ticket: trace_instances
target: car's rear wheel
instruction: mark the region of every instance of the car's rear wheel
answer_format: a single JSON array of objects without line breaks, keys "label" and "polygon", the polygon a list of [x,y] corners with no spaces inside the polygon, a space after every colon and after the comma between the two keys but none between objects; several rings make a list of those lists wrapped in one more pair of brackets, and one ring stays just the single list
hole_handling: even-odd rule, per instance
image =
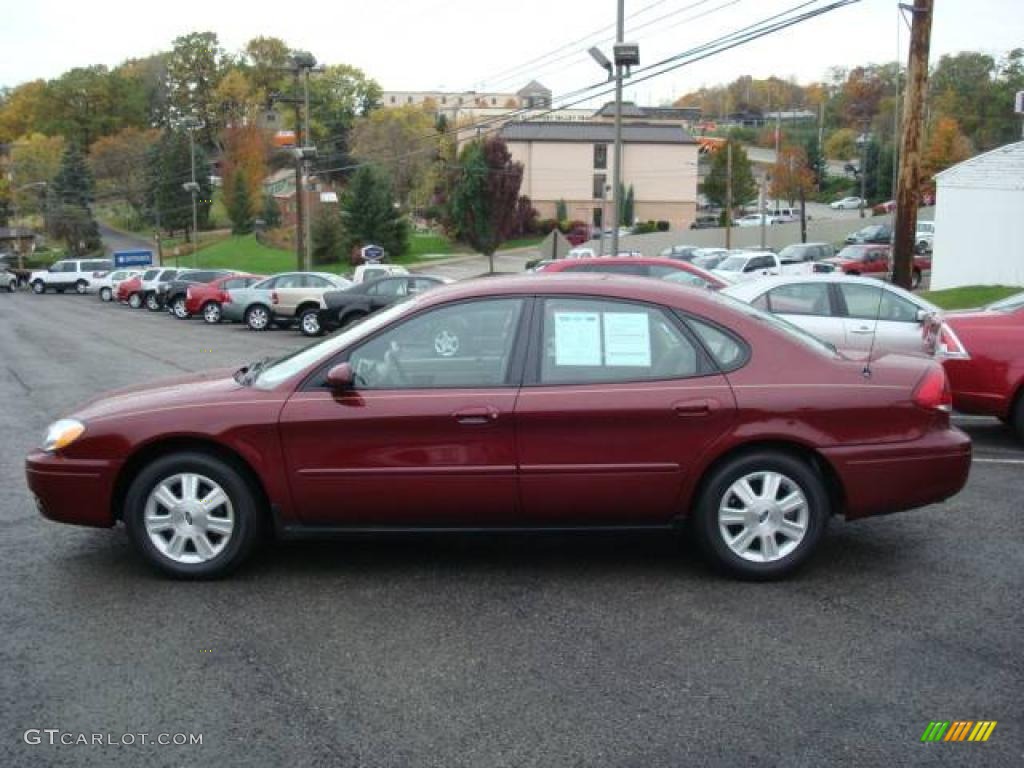
[{"label": "car's rear wheel", "polygon": [[106,287],[102,287],[99,293],[100,299],[104,302],[110,302],[112,299],[112,292],[110,288]]},{"label": "car's rear wheel", "polygon": [[46,291],[46,285],[40,280],[36,280],[32,282],[32,287],[33,293],[37,295],[43,295]]},{"label": "car's rear wheel", "polygon": [[80,295],[84,295],[87,291],[88,287],[88,283],[84,280],[78,280],[75,285],[75,289],[76,293]]},{"label": "car's rear wheel", "polygon": [[261,512],[256,495],[237,469],[221,459],[203,453],[183,452],[158,458],[142,470],[132,483],[126,497],[123,517],[133,543],[149,563],[172,577],[186,579],[216,578],[225,575],[242,563],[252,550],[259,537],[261,526]]},{"label": "car's rear wheel", "polygon": [[179,319],[187,319],[189,316],[186,306],[186,302],[185,297],[179,296],[174,299],[171,305],[171,309],[174,316]]},{"label": "car's rear wheel", "polygon": [[134,293],[129,296],[128,300],[128,304],[130,308],[134,309],[138,309],[142,307],[143,303],[142,296],[138,293]]},{"label": "car's rear wheel", "polygon": [[155,292],[149,292],[145,298],[145,305],[148,310],[155,312],[160,310],[160,302]]},{"label": "car's rear wheel", "polygon": [[737,577],[754,580],[768,580],[786,575],[802,564],[812,553],[824,533],[830,512],[828,496],[818,472],[801,459],[782,452],[759,451],[736,457],[717,468],[705,483],[692,520],[693,528],[701,547],[716,565]]},{"label": "car's rear wheel", "polygon": [[256,331],[264,331],[269,327],[271,319],[269,310],[265,307],[261,305],[255,305],[248,308],[245,313],[245,322],[250,329]]},{"label": "car's rear wheel", "polygon": [[319,308],[307,308],[301,313],[299,319],[299,326],[303,335],[310,337],[316,337],[322,335],[322,330],[319,319]]},{"label": "car's rear wheel", "polygon": [[208,324],[219,324],[222,318],[222,312],[221,305],[215,301],[208,301],[202,308],[202,314],[204,321]]}]

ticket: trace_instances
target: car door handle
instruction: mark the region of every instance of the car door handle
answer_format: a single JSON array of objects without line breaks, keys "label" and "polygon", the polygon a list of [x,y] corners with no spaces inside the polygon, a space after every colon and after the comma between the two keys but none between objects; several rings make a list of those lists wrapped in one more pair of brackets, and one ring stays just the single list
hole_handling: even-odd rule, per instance
[{"label": "car door handle", "polygon": [[487,407],[471,408],[457,411],[453,414],[453,418],[461,424],[472,425],[482,425],[490,423],[498,419],[499,411],[495,408],[488,406]]},{"label": "car door handle", "polygon": [[710,415],[712,411],[717,406],[717,402],[709,399],[703,399],[699,400],[683,401],[672,404],[673,409],[676,415],[680,417],[693,417]]},{"label": "car door handle", "polygon": [[860,334],[869,334],[875,332],[875,329],[872,327],[868,327],[862,326],[862,327],[851,328],[851,333]]}]

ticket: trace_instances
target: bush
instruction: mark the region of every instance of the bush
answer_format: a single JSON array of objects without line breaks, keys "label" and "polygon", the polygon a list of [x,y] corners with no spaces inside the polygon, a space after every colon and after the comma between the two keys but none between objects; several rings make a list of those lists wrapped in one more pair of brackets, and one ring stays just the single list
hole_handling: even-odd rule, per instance
[{"label": "bush", "polygon": [[658,227],[654,221],[649,220],[645,222],[639,222],[634,225],[632,229],[632,234],[649,234],[658,231]]},{"label": "bush", "polygon": [[666,232],[670,230],[670,222],[665,220],[658,220],[656,224],[657,231],[662,232]]},{"label": "bush", "polygon": [[555,219],[550,218],[546,219],[538,220],[536,227],[537,227],[537,232],[542,235],[546,235],[559,228],[559,222]]}]

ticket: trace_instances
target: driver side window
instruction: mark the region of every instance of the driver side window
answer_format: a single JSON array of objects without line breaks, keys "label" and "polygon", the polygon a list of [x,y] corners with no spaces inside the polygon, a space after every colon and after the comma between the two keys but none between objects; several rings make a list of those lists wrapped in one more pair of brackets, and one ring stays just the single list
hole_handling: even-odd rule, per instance
[{"label": "driver side window", "polygon": [[425,312],[389,329],[352,351],[348,359],[354,371],[356,389],[398,389],[498,387],[506,385],[510,363],[523,303],[521,299],[489,299],[440,307]]}]

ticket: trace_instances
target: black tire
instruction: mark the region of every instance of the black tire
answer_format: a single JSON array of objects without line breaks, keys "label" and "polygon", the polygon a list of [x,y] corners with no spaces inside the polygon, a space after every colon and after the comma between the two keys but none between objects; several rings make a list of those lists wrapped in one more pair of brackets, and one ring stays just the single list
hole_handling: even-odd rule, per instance
[{"label": "black tire", "polygon": [[160,311],[161,307],[159,298],[155,292],[149,292],[145,297],[144,302],[145,306],[148,311],[155,312]]},{"label": "black tire", "polygon": [[[771,580],[787,575],[803,564],[816,548],[826,528],[831,510],[828,496],[818,472],[806,462],[787,453],[765,450],[740,455],[722,464],[704,482],[690,522],[693,531],[703,551],[716,567],[735,577],[750,580]],[[730,488],[740,479],[761,472],[778,473],[802,492],[806,501],[807,515],[803,536],[789,552],[770,562],[759,562],[746,559],[732,550],[724,537],[729,534],[728,525],[724,534],[719,523],[719,509],[731,499]],[[760,551],[764,537],[760,534],[758,544]],[[771,533],[772,540],[777,542],[777,534]]]},{"label": "black tire", "polygon": [[294,322],[294,318],[277,318],[273,320],[273,325],[277,328],[283,330],[290,329]]},{"label": "black tire", "polygon": [[185,296],[179,295],[174,298],[170,304],[170,310],[174,317],[184,320],[189,318],[190,316],[186,308],[186,300]]},{"label": "black tire", "polygon": [[130,308],[134,309],[138,309],[142,308],[143,304],[143,300],[141,294],[136,292],[131,294],[128,299],[128,304]]},{"label": "black tire", "polygon": [[272,321],[272,316],[270,310],[265,306],[261,304],[254,304],[246,309],[244,317],[244,321],[249,328],[254,331],[265,331],[269,329]]},{"label": "black tire", "polygon": [[87,281],[83,280],[78,280],[75,285],[75,290],[77,294],[81,295],[85,295],[88,289],[88,285]]},{"label": "black tire", "polygon": [[319,337],[324,333],[319,321],[319,308],[308,308],[303,310],[299,316],[299,327],[300,331],[304,336],[311,337]]},{"label": "black tire", "polygon": [[1010,423],[1014,430],[1018,439],[1024,443],[1024,395],[1019,394],[1017,398],[1016,403],[1013,409]]},{"label": "black tire", "polygon": [[36,280],[32,282],[31,287],[34,294],[39,295],[45,294],[46,290],[46,286],[44,282],[40,280]]},{"label": "black tire", "polygon": [[345,328],[357,322],[366,317],[368,313],[358,310],[339,316],[339,328]]},{"label": "black tire", "polygon": [[[223,577],[239,566],[251,553],[262,535],[264,518],[257,495],[243,476],[234,466],[214,456],[198,452],[182,452],[161,457],[144,467],[133,481],[126,495],[123,516],[129,535],[136,548],[148,563],[167,575],[179,579],[211,579]],[[176,474],[192,472],[205,476],[219,484],[229,499],[235,518],[232,532],[222,551],[204,562],[192,563],[177,562],[161,552],[151,539],[145,524],[146,503],[150,493],[160,483]]]},{"label": "black tire", "polygon": [[113,298],[111,288],[107,287],[101,287],[99,294],[101,301],[106,302],[111,302]]},{"label": "black tire", "polygon": [[922,280],[922,272],[918,269],[914,269],[912,273],[912,277],[911,284],[912,289],[916,289],[920,287]]},{"label": "black tire", "polygon": [[210,324],[217,324],[221,322],[222,316],[222,309],[220,303],[215,301],[208,301],[203,306],[201,310],[201,314],[205,323]]},{"label": "black tire", "polygon": [[56,288],[55,290],[57,294],[59,294],[63,295],[65,291],[65,289],[63,288]]}]

